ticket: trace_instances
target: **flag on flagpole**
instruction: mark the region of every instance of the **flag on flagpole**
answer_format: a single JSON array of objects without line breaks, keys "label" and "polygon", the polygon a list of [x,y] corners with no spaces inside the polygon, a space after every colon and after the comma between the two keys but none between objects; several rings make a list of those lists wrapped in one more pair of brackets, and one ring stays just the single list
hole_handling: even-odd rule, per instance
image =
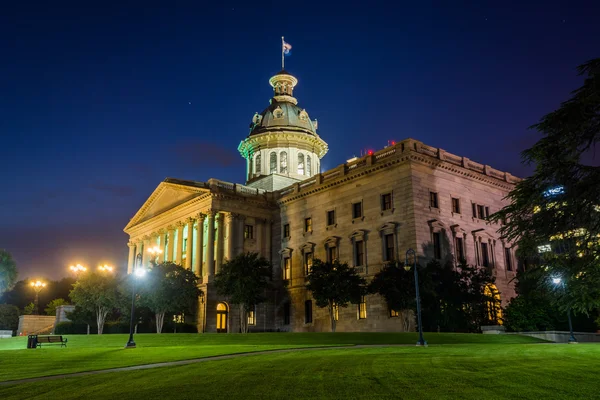
[{"label": "flag on flagpole", "polygon": [[292,46],[288,43],[283,40],[282,41],[282,50],[283,54],[287,56],[291,55],[291,52]]}]

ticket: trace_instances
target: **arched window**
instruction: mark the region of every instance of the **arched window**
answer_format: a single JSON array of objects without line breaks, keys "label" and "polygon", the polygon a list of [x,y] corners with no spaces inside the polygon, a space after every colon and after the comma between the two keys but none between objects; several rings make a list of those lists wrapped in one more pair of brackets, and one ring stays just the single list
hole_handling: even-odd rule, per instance
[{"label": "arched window", "polygon": [[258,153],[255,158],[255,174],[260,174],[261,172],[261,153]]},{"label": "arched window", "polygon": [[280,153],[280,173],[285,174],[289,173],[288,172],[287,159],[287,152],[283,151],[281,152]]},{"label": "arched window", "polygon": [[307,154],[306,161],[306,174],[309,176],[311,176],[312,169],[311,162],[311,157],[308,155]]},{"label": "arched window", "polygon": [[271,152],[270,155],[270,174],[278,173],[277,172],[277,156],[275,152]]},{"label": "arched window", "polygon": [[502,319],[501,298],[496,286],[493,284],[487,284],[484,289],[484,294],[486,303],[486,307],[488,322],[489,323],[500,325],[503,323]]},{"label": "arched window", "polygon": [[301,153],[299,153],[298,156],[298,164],[297,173],[300,175],[304,175],[305,168],[304,165],[304,155]]}]

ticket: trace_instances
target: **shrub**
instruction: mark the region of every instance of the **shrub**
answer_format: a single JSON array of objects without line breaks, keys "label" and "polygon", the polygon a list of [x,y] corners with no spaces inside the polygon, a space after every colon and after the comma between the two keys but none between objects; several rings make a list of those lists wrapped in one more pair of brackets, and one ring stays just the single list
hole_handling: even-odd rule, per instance
[{"label": "shrub", "polygon": [[116,322],[110,321],[112,322],[107,322],[105,323],[103,333],[114,334],[121,333],[129,333],[129,327],[130,327],[129,323],[117,322]]},{"label": "shrub", "polygon": [[[54,330],[54,334],[87,334],[87,324],[81,323],[76,323],[68,321],[69,322],[61,322],[57,324]],[[95,329],[91,326],[91,333],[95,333]]]},{"label": "shrub", "polygon": [[19,311],[18,307],[13,305],[7,304],[0,304],[0,330],[10,330],[15,331],[18,329],[19,315]]}]

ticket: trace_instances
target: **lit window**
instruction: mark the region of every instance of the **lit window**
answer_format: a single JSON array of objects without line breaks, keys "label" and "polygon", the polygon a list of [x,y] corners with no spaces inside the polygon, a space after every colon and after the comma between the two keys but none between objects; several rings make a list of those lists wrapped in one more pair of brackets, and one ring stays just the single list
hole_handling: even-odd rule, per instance
[{"label": "lit window", "polygon": [[538,246],[538,253],[543,253],[552,251],[551,250],[551,246],[548,244],[544,245]]},{"label": "lit window", "polygon": [[399,312],[396,310],[390,309],[390,317],[399,317]]},{"label": "lit window", "polygon": [[381,195],[381,207],[382,211],[389,210],[392,208],[392,194],[390,193],[385,194]]},{"label": "lit window", "polygon": [[285,174],[289,173],[288,172],[287,161],[287,152],[283,151],[280,154],[280,173]]},{"label": "lit window", "polygon": [[438,208],[438,193],[434,192],[430,192],[430,207],[433,208]]},{"label": "lit window", "polygon": [[310,300],[306,300],[305,303],[305,324],[312,323],[313,319],[312,314],[312,301]]},{"label": "lit window", "polygon": [[313,262],[313,253],[311,252],[305,252],[304,255],[304,262],[305,276],[309,274],[312,268]]},{"label": "lit window", "polygon": [[309,218],[305,218],[305,222],[304,231],[307,232],[312,232],[312,220],[309,216]]},{"label": "lit window", "polygon": [[290,225],[288,224],[284,224],[283,229],[283,237],[285,238],[289,238],[290,236]]},{"label": "lit window", "polygon": [[335,321],[338,321],[339,319],[339,308],[338,304],[334,303],[333,304],[333,316]]},{"label": "lit window", "polygon": [[255,310],[256,307],[254,305],[253,307],[247,314],[247,324],[250,325],[256,325]]},{"label": "lit window", "polygon": [[284,258],[283,279],[286,280],[290,280],[291,278],[291,260],[289,257],[285,257],[287,258]]},{"label": "lit window", "polygon": [[301,153],[299,153],[298,156],[298,164],[297,173],[300,175],[304,175],[305,168],[304,167],[304,155]]},{"label": "lit window", "polygon": [[460,214],[461,213],[460,208],[460,200],[457,198],[452,198],[452,212],[458,214]]},{"label": "lit window", "polygon": [[362,240],[358,240],[354,242],[355,258],[355,266],[359,267],[364,265],[364,243]]},{"label": "lit window", "polygon": [[330,210],[328,211],[327,212],[327,217],[326,215],[327,221],[327,225],[330,226],[335,225],[336,221],[335,220],[335,210]]},{"label": "lit window", "polygon": [[366,300],[365,296],[361,296],[361,299],[359,304],[358,305],[358,319],[365,319],[367,318],[366,305]]},{"label": "lit window", "polygon": [[363,217],[362,216],[362,202],[352,203],[352,218],[354,219]]},{"label": "lit window", "polygon": [[275,152],[271,152],[270,155],[270,174],[274,174],[277,173],[277,155]]},{"label": "lit window", "polygon": [[245,225],[244,232],[244,238],[247,239],[252,239],[254,238],[253,233],[253,225]]}]

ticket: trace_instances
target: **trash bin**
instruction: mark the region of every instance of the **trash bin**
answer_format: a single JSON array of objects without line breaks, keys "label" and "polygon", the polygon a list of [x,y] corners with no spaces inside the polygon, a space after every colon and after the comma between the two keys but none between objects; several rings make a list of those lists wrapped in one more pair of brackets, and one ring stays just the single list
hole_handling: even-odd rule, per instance
[{"label": "trash bin", "polygon": [[37,335],[28,335],[27,348],[30,349],[35,349],[37,346]]}]

